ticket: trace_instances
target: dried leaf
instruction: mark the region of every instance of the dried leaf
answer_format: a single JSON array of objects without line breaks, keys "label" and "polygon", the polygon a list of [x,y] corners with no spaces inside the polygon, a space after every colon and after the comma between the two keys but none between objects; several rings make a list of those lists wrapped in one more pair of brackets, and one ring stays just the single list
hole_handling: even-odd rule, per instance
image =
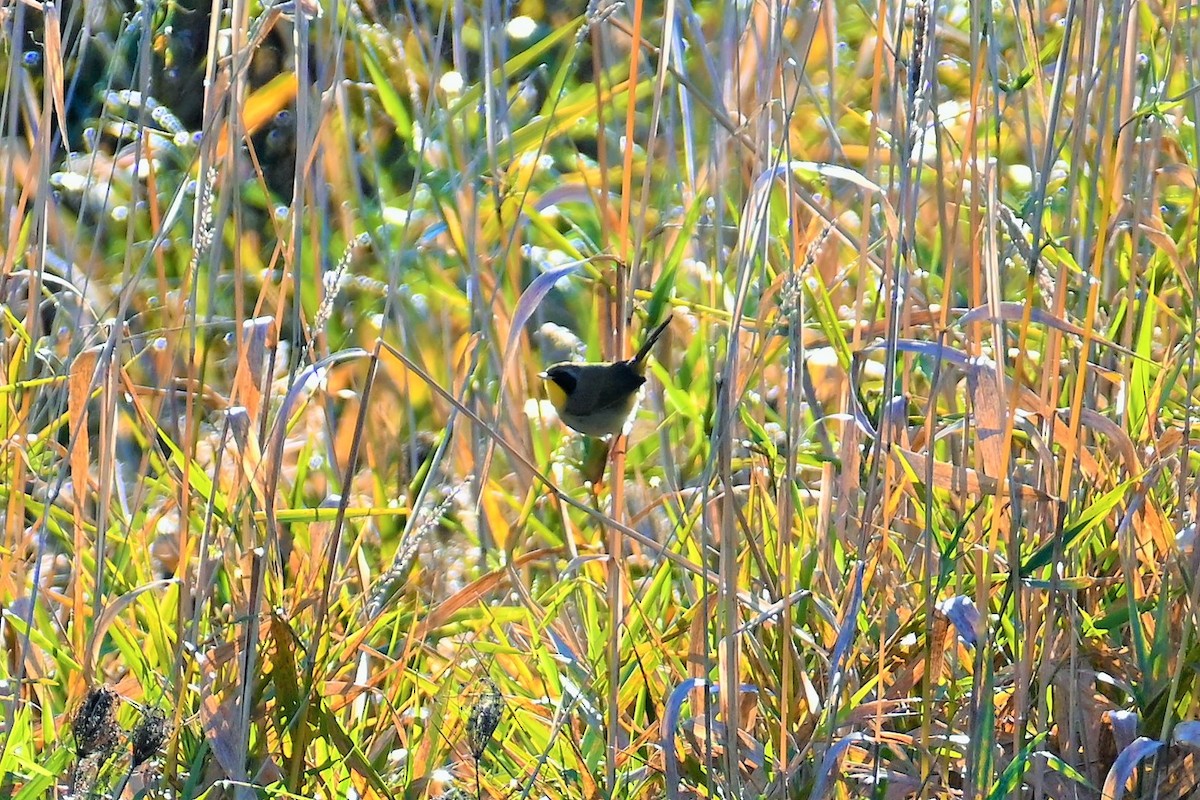
[{"label": "dried leaf", "polygon": [[103,642],[105,634],[120,613],[126,609],[138,596],[145,592],[166,587],[179,582],[177,578],[172,578],[154,581],[136,588],[122,595],[114,601],[108,604],[97,620],[91,634],[87,648],[89,671],[99,658],[99,650]]},{"label": "dried leaf", "polygon": [[860,731],[856,731],[834,743],[826,753],[823,759],[812,790],[809,796],[811,800],[823,800],[831,776],[841,756],[854,744],[872,741],[870,736]]},{"label": "dried leaf", "polygon": [[[89,452],[88,405],[91,397],[96,367],[102,347],[93,347],[81,353],[72,361],[68,389],[68,408],[72,435],[69,458],[77,513],[86,497],[89,483]],[[77,526],[83,522],[77,519]]]},{"label": "dried leaf", "polygon": [[53,108],[61,132],[65,140],[68,132],[65,108],[63,53],[60,18],[57,3],[52,0],[45,0],[42,6],[44,17],[44,50],[45,80],[50,89]]},{"label": "dried leaf", "polygon": [[[933,481],[936,488],[959,493],[978,495],[995,495],[998,487],[996,479],[986,476],[982,476],[972,469],[934,460],[933,465]],[[910,468],[920,475],[924,474],[923,469],[928,455],[903,449],[895,446],[892,450],[893,457],[907,461]],[[1026,500],[1047,500],[1052,499],[1050,495],[1030,485],[1014,481],[1009,484],[1009,491]]]},{"label": "dried leaf", "polygon": [[1008,395],[995,364],[978,358],[967,372],[968,387],[971,397],[977,435],[974,445],[981,459],[984,474],[997,479],[1003,472],[1005,459],[1004,454]]},{"label": "dried leaf", "polygon": [[667,797],[671,800],[676,800],[681,796],[679,791],[681,783],[675,746],[676,732],[681,714],[682,704],[689,694],[706,689],[707,680],[700,677],[687,678],[673,689],[668,697],[660,725],[660,745],[664,758]]},{"label": "dried leaf", "polygon": [[277,328],[274,317],[260,317],[243,322],[242,335],[239,344],[237,370],[234,379],[234,386],[230,400],[245,407],[251,419],[258,419],[261,408],[262,389],[269,363],[269,355],[277,341]]},{"label": "dried leaf", "polygon": [[1102,791],[1102,800],[1123,800],[1127,784],[1138,764],[1147,757],[1154,754],[1163,746],[1163,742],[1145,737],[1139,737],[1121,751],[1105,780]]},{"label": "dried leaf", "polygon": [[563,548],[545,548],[523,554],[514,560],[511,564],[483,575],[443,601],[422,621],[417,630],[416,639],[421,642],[429,632],[438,628],[445,624],[458,612],[506,585],[513,570],[521,568],[529,564],[561,555]]},{"label": "dried leaf", "polygon": [[1200,721],[1187,721],[1179,723],[1175,726],[1172,737],[1172,743],[1182,745],[1196,749],[1200,749]]}]

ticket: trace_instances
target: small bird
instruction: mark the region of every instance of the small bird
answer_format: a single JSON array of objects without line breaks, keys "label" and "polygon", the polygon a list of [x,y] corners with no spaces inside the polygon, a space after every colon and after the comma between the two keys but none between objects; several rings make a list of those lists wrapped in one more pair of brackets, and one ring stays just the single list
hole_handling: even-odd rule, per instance
[{"label": "small bird", "polygon": [[588,436],[603,437],[621,433],[636,407],[639,391],[645,382],[646,358],[671,321],[670,315],[649,334],[644,343],[632,359],[614,362],[588,363],[563,362],[552,365],[539,375],[547,384],[549,397],[559,416],[569,427]]}]

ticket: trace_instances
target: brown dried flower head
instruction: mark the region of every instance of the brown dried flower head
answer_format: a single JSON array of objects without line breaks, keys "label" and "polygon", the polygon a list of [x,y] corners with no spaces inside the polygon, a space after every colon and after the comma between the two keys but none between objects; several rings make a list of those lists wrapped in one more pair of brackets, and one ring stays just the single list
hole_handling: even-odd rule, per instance
[{"label": "brown dried flower head", "polygon": [[131,733],[132,761],[132,766],[136,768],[157,754],[167,738],[168,730],[165,713],[155,708],[147,710],[142,719]]},{"label": "brown dried flower head", "polygon": [[503,715],[504,703],[502,695],[494,682],[485,678],[483,682],[484,688],[469,717],[467,728],[471,753],[475,759],[479,760],[486,749]]},{"label": "brown dried flower head", "polygon": [[77,711],[72,724],[73,733],[76,741],[76,753],[80,760],[96,754],[105,754],[115,747],[120,729],[117,723],[115,714],[118,695],[107,687],[102,686],[90,690],[83,703]]}]

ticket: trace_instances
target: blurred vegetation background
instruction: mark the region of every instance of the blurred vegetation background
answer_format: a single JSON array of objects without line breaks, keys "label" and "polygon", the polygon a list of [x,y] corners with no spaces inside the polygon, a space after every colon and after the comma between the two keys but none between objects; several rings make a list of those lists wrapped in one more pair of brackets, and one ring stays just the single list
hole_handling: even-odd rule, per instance
[{"label": "blurred vegetation background", "polygon": [[[1037,0],[1028,3],[721,0],[162,2],[11,0],[0,5],[4,57],[0,111],[0,641],[0,797],[639,798],[1187,798],[1199,783],[1196,515],[1197,171],[1198,7],[1150,0]],[[555,360],[625,358],[670,313],[629,438],[610,444],[573,435],[556,418],[537,373]]]}]

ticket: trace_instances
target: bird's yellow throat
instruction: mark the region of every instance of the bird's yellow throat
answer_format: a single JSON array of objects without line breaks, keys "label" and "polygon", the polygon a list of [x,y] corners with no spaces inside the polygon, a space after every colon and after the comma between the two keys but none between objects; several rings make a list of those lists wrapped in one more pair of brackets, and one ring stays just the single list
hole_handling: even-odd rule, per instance
[{"label": "bird's yellow throat", "polygon": [[556,410],[560,412],[566,407],[567,397],[562,387],[552,380],[545,380],[549,398]]}]

